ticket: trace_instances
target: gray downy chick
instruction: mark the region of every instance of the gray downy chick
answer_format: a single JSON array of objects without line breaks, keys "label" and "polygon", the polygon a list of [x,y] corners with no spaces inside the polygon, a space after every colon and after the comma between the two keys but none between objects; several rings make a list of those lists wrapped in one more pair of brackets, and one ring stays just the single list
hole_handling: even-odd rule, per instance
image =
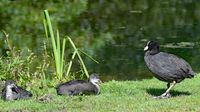
[{"label": "gray downy chick", "polygon": [[13,80],[7,80],[5,84],[5,86],[3,90],[2,89],[2,94],[1,98],[4,100],[10,101],[20,99],[26,99],[32,97],[32,93],[24,89],[19,86],[16,85]]},{"label": "gray downy chick", "polygon": [[101,81],[99,78],[99,75],[95,74],[94,74],[90,75],[90,76],[88,80],[74,80],[67,82],[59,84],[56,88],[58,96],[59,95],[69,95],[69,96],[73,95],[88,94],[88,95],[91,94],[99,94],[100,92],[100,87],[99,85]]}]

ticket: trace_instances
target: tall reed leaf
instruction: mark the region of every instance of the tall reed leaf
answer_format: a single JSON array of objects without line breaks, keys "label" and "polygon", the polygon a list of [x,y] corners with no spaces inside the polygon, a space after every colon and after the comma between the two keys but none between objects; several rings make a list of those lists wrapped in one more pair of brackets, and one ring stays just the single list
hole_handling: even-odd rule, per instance
[{"label": "tall reed leaf", "polygon": [[[64,68],[65,66],[64,67],[65,62],[64,58],[65,52],[66,39],[63,39],[62,44],[61,46],[59,32],[57,29],[56,35],[56,39],[55,40],[53,29],[52,27],[50,18],[47,10],[44,10],[45,19],[42,21],[44,21],[44,25],[45,33],[47,37],[50,36],[53,48],[54,57],[55,61],[56,69],[56,75],[59,80],[61,80],[63,77],[64,72]],[[68,39],[74,50],[73,54],[70,61],[67,69],[66,76],[68,77],[72,66],[73,60],[75,57],[77,55],[83,69],[86,76],[89,77],[89,75],[86,67],[80,54],[79,55],[79,51],[72,40],[71,39],[71,38],[67,36]],[[90,56],[84,52],[81,52],[84,54],[97,63],[98,63],[97,61]],[[61,47],[62,45],[62,49]]]},{"label": "tall reed leaf", "polygon": [[64,53],[65,49],[66,39],[63,40],[62,46],[62,50],[61,52],[61,47],[60,40],[59,31],[57,30],[56,34],[56,38],[55,40],[53,29],[52,27],[50,18],[47,10],[44,10],[45,19],[44,22],[44,26],[46,34],[47,37],[49,33],[50,34],[51,40],[52,43],[54,56],[56,68],[56,75],[59,80],[61,80],[63,78],[64,60]]},{"label": "tall reed leaf", "polygon": [[76,55],[76,51],[74,51],[71,59],[68,66],[66,75],[68,78],[69,74],[70,70],[71,70],[72,62]]},{"label": "tall reed leaf", "polygon": [[73,42],[70,37],[67,36],[67,37],[75,51],[79,59],[85,73],[88,78],[89,78],[89,75],[86,67],[82,59],[82,58],[79,53],[77,48]]}]

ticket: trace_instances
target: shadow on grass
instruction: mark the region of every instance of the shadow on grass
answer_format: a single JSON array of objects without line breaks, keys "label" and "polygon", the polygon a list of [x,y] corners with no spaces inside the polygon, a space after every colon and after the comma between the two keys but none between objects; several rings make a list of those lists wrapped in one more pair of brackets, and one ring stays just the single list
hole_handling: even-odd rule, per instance
[{"label": "shadow on grass", "polygon": [[[151,88],[150,88],[146,90],[148,94],[152,95],[153,96],[158,96],[162,94],[167,90],[165,89]],[[174,97],[182,95],[186,95],[187,96],[192,94],[188,92],[177,91],[173,90],[172,90],[171,89],[170,94]]]}]

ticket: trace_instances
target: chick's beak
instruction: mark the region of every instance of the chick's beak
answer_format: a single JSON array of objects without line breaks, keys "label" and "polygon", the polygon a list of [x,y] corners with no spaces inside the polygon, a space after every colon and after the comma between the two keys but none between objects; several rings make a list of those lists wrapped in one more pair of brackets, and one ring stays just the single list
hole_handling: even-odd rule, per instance
[{"label": "chick's beak", "polygon": [[148,50],[148,46],[147,45],[144,49],[144,51],[147,51]]}]

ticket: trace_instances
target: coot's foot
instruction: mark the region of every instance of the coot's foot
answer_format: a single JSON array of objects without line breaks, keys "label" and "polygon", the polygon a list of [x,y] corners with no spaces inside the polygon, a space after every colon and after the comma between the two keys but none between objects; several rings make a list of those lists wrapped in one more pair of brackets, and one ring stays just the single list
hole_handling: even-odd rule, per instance
[{"label": "coot's foot", "polygon": [[162,99],[171,98],[172,97],[170,93],[163,93],[163,94],[159,96],[156,96],[153,98],[158,99]]}]

